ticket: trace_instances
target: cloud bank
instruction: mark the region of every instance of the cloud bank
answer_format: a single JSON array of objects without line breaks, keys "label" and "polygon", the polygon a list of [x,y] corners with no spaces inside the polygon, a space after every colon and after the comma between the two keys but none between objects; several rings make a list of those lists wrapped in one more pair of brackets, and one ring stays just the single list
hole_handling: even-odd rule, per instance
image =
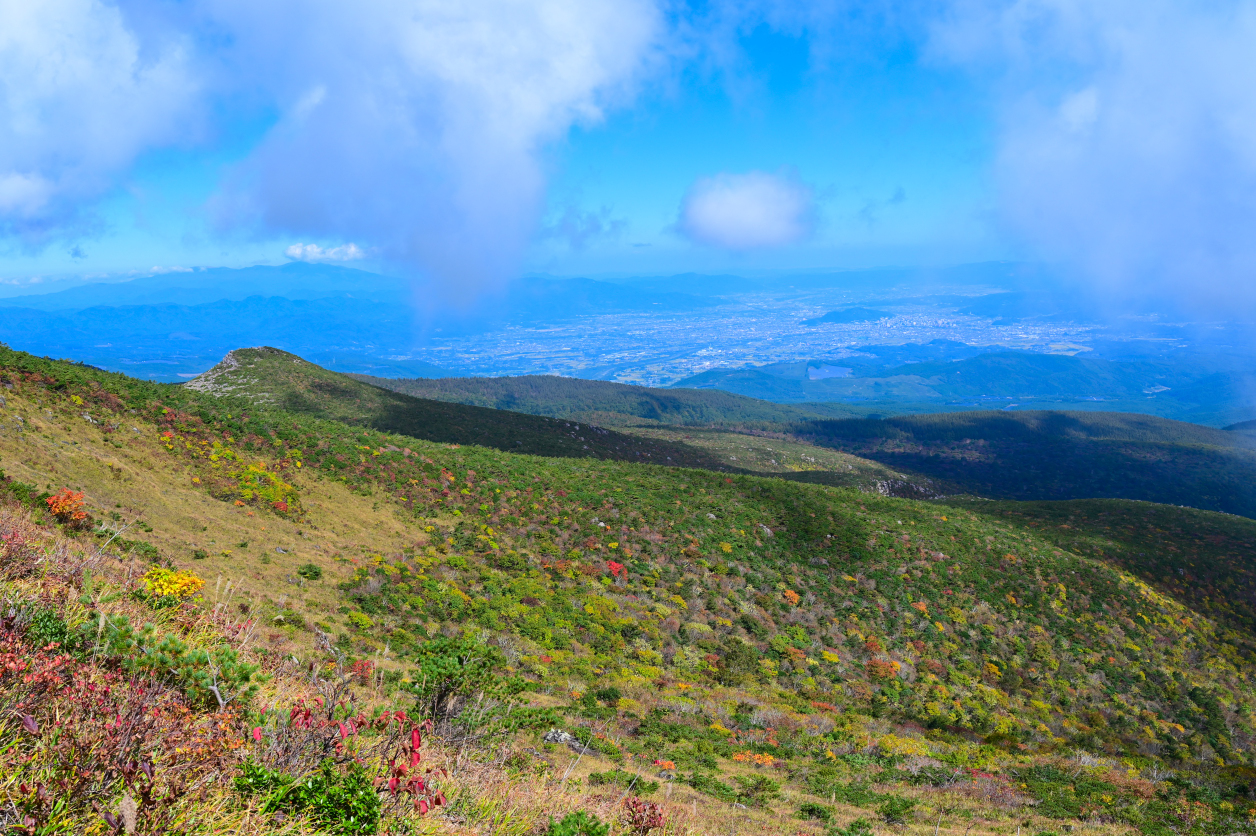
[{"label": "cloud bank", "polygon": [[[1159,290],[1218,304],[1256,301],[1256,28],[1254,0],[1107,0],[905,0],[860,5],[846,0],[792,6],[760,0],[670,6],[657,0],[388,0],[356,5],[334,0],[186,0],[0,0],[0,241],[32,250],[100,228],[91,208],[115,191],[146,152],[229,135],[247,120],[274,115],[262,138],[231,169],[210,207],[223,233],[271,239],[345,241],[455,290],[492,287],[511,277],[536,233],[546,176],[545,149],[577,124],[596,123],[606,110],[629,102],[645,78],[698,65],[750,73],[737,39],[758,24],[805,38],[813,70],[851,52],[867,56],[886,44],[926,46],[928,61],[971,69],[975,96],[990,96],[998,126],[992,167],[1003,226],[1033,255],[1067,264],[1115,296]],[[815,228],[814,196],[796,177],[752,172],[718,175],[693,183],[680,208],[677,229],[699,244],[739,252],[805,241]],[[569,240],[573,249],[616,230],[612,218],[571,211],[540,234]],[[346,257],[334,248],[300,251],[299,258]]]},{"label": "cloud bank", "polygon": [[812,190],[794,177],[754,171],[742,174],[723,174],[696,180],[682,201],[678,229],[694,242],[732,251],[742,251],[788,245],[805,240],[814,230],[815,205]]},{"label": "cloud bank", "polygon": [[238,128],[230,120],[278,113],[272,128],[230,172],[210,206],[220,232],[254,237],[285,235],[355,240],[418,276],[427,275],[462,289],[494,285],[512,275],[537,225],[545,178],[542,151],[575,124],[597,122],[606,107],[628,101],[663,32],[662,17],[651,0],[383,0],[379,2],[199,0],[173,5],[153,0],[40,0],[0,0],[0,235],[20,238],[32,247],[82,232],[85,208],[119,184],[142,153],[186,141],[207,121],[224,133]]},{"label": "cloud bank", "polygon": [[217,202],[223,225],[361,241],[392,260],[418,268],[461,290],[494,285],[511,277],[537,226],[545,178],[540,156],[543,147],[577,123],[598,121],[605,107],[627,95],[660,31],[659,15],[647,0],[488,0],[470,4],[453,0],[390,0],[362,5],[333,1],[257,3],[249,0],[204,0],[215,22],[236,35],[233,59],[263,81],[270,96],[284,108],[280,121],[235,173]]},{"label": "cloud bank", "polygon": [[1074,0],[1016,0],[1012,2],[958,4],[956,13],[933,31],[933,50],[940,56],[996,77],[1001,125],[994,166],[1003,221],[1037,255],[1069,265],[1110,297],[1137,297],[1158,291],[1187,306],[1256,305],[1256,84],[1256,3],[1233,0],[1211,3],[1122,0],[1091,4]]},{"label": "cloud bank", "polygon": [[38,248],[65,231],[80,233],[95,225],[87,207],[117,185],[119,179],[145,150],[187,140],[197,132],[203,86],[192,66],[186,40],[176,35],[145,36],[131,26],[119,7],[96,0],[0,0],[0,235],[15,240],[28,249]]}]

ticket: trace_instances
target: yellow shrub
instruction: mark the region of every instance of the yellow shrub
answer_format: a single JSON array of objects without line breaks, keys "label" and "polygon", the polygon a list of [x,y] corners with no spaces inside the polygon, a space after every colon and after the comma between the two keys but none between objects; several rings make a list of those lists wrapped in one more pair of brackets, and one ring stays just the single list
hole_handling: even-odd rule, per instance
[{"label": "yellow shrub", "polygon": [[926,743],[916,739],[887,734],[879,739],[877,745],[881,752],[886,755],[897,756],[928,756],[930,751]]},{"label": "yellow shrub", "polygon": [[191,572],[183,571],[177,571],[162,567],[152,567],[141,579],[149,593],[161,597],[185,597],[193,595],[203,587],[204,581]]}]

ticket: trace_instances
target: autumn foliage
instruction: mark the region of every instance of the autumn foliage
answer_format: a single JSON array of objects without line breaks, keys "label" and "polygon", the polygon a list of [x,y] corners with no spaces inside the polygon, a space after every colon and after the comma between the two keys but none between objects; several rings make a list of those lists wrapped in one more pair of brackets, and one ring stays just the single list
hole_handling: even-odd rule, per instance
[{"label": "autumn foliage", "polygon": [[80,526],[86,523],[90,517],[84,509],[84,494],[65,488],[54,495],[47,497],[45,501],[52,515],[61,523],[70,526]]}]

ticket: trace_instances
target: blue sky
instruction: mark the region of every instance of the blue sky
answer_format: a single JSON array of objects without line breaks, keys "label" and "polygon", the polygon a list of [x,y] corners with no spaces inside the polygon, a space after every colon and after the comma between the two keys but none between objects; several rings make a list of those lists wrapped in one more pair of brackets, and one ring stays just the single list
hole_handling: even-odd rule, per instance
[{"label": "blue sky", "polygon": [[1075,279],[1119,296],[1155,285],[1189,300],[1252,302],[1256,251],[1256,94],[1244,79],[1256,78],[1256,3],[1246,0],[1080,3],[1075,0],[911,0],[869,3],[665,3],[660,0],[408,0],[250,4],[242,0],[51,0],[38,4],[0,0],[0,279],[13,283],[69,275],[125,275],[159,268],[277,263],[293,258],[336,260],[453,286],[492,289],[528,271],[590,275],[732,270],[754,272],[1022,258],[1061,263]]},{"label": "blue sky", "polygon": [[[633,270],[842,267],[891,262],[942,261],[1003,257],[1006,249],[990,228],[991,197],[987,174],[992,148],[992,118],[970,80],[958,72],[922,67],[914,54],[872,54],[821,68],[812,68],[807,39],[768,35],[764,25],[738,42],[746,61],[734,77],[686,72],[677,88],[644,94],[633,108],[612,114],[604,124],[575,130],[555,153],[555,169],[548,198],[548,225],[554,226],[573,210],[596,213],[616,234],[576,243],[561,239],[543,242],[532,256],[537,264],[551,263],[554,269]],[[683,198],[694,181],[723,172],[749,172],[786,173],[813,189],[817,215],[814,232],[794,245],[747,252],[697,245],[675,229]]]}]

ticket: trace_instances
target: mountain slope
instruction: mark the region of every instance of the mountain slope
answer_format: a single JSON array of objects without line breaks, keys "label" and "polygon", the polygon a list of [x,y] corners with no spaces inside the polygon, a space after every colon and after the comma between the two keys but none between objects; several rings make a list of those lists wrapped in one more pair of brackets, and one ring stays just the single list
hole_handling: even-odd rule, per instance
[{"label": "mountain slope", "polygon": [[456,444],[476,444],[537,455],[647,460],[719,469],[724,465],[700,451],[683,446],[634,437],[593,426],[504,411],[418,398],[373,386],[319,367],[292,354],[274,348],[264,347],[233,350],[219,364],[185,384],[187,389],[219,397],[408,436],[412,438]]},{"label": "mountain slope", "polygon": [[948,483],[974,495],[1018,500],[1111,497],[1175,504],[1256,517],[1256,445],[1242,434],[1147,416],[1110,413],[1026,411],[1000,411],[898,417],[879,420],[818,421],[796,426],[795,433],[805,440]]},{"label": "mountain slope", "polygon": [[359,381],[412,396],[569,419],[596,421],[603,425],[650,424],[702,426],[766,427],[814,418],[851,417],[859,414],[857,409],[833,404],[808,404],[804,406],[788,406],[719,391],[676,388],[659,389],[602,381],[593,381],[547,375],[483,378],[396,379],[349,375]]},{"label": "mountain slope", "polygon": [[[423,441],[263,405],[239,412],[239,400],[0,351],[0,376],[7,384],[0,431],[0,465],[20,479],[6,493],[40,508],[40,490],[86,488],[90,511],[101,522],[143,511],[146,527],[128,530],[127,557],[238,580],[237,598],[264,627],[256,641],[275,668],[319,671],[333,646],[367,671],[382,670],[370,688],[412,712],[426,659],[451,636],[487,643],[502,660],[500,676],[523,675],[536,706],[554,709],[606,782],[665,761],[681,799],[732,809],[763,833],[820,833],[820,816],[842,825],[880,808],[910,819],[913,802],[941,832],[1007,834],[1013,822],[1033,834],[1088,822],[1112,832],[1219,834],[1251,831],[1245,770],[1256,754],[1256,642],[1250,633],[1091,554],[1068,551],[1021,518],[773,479],[589,458],[550,459]],[[518,771],[549,764],[564,780],[579,766],[563,749],[522,731],[509,756]],[[1179,547],[1192,531],[1165,528],[1160,542]],[[254,394],[283,395],[282,384],[253,379]],[[699,823],[694,832],[725,832]]]},{"label": "mountain slope", "polygon": [[1030,528],[1040,537],[1072,553],[1091,556],[1125,569],[1170,597],[1189,603],[1193,608],[1256,636],[1256,521],[1237,516],[1175,506],[1125,500],[1102,499],[1047,502],[947,501],[951,505],[990,517],[1011,520]]}]

